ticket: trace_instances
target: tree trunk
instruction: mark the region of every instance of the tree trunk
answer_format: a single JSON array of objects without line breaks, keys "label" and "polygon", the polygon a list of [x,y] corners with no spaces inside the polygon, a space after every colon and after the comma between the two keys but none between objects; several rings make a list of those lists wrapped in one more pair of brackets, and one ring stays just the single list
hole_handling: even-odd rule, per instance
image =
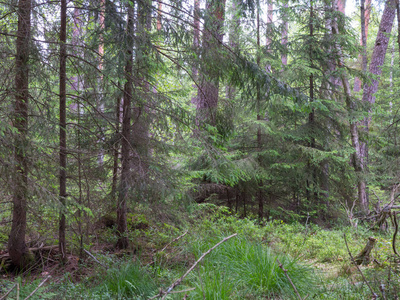
[{"label": "tree trunk", "polygon": [[[283,66],[286,66],[287,64],[287,52],[288,34],[288,28],[289,30],[288,23],[288,17],[286,11],[285,12],[283,16],[282,15],[283,23],[282,38],[281,43],[283,47],[283,53],[281,57],[281,61]],[[284,9],[287,10],[288,8],[288,3],[286,0],[284,4]]]},{"label": "tree trunk", "polygon": [[13,212],[12,226],[8,242],[8,251],[13,264],[18,267],[23,268],[28,262],[30,257],[28,249],[25,243],[28,188],[28,165],[26,152],[28,144],[27,138],[28,124],[29,77],[29,51],[31,18],[31,0],[20,0],[18,4],[18,27],[16,45],[16,65],[15,88],[15,112],[13,125],[17,132],[14,148],[15,162],[14,177]]},{"label": "tree trunk", "polygon": [[[354,168],[357,174],[358,178],[358,192],[359,204],[364,213],[368,213],[369,209],[366,194],[366,187],[365,182],[362,177],[362,169],[360,147],[359,134],[356,122],[350,118],[349,120],[350,126],[350,133],[351,137],[352,145],[355,150],[353,157]],[[344,91],[347,109],[348,109],[349,115],[352,115],[354,110],[354,104],[352,98],[350,85],[347,77],[345,71],[345,67],[343,61],[342,53],[339,45],[336,46],[338,53],[338,67],[344,70],[340,74]],[[332,27],[333,34],[339,34],[337,24],[333,22]]]},{"label": "tree trunk", "polygon": [[[199,48],[200,44],[199,42],[200,36],[200,0],[194,0],[194,12],[193,25],[194,29],[193,36],[193,49],[195,53],[198,53]],[[192,67],[192,79],[195,83],[193,84],[193,88],[196,89],[197,88],[198,74],[198,69],[196,63],[195,61]],[[191,100],[191,103],[197,106],[197,96],[193,96]]]},{"label": "tree trunk", "polygon": [[127,28],[126,32],[127,36],[126,62],[125,69],[125,79],[123,109],[122,131],[121,152],[121,164],[122,166],[120,182],[120,188],[118,196],[117,215],[117,229],[118,239],[116,247],[120,249],[126,249],[128,246],[128,237],[126,236],[127,228],[127,199],[128,199],[131,182],[131,107],[133,87],[133,45],[134,23],[134,7],[132,4],[128,4],[128,15]]},{"label": "tree trunk", "polygon": [[[262,179],[258,179],[258,188],[257,192],[258,208],[258,217],[261,223],[264,216],[264,206],[263,195],[262,191],[263,183]],[[260,58],[261,60],[260,53],[261,49],[260,48],[261,44],[260,43],[260,13],[259,9],[260,5],[259,0],[257,4],[258,9],[256,23],[257,21],[257,65],[260,66]],[[257,100],[256,98],[257,104],[257,120],[261,122],[261,107],[260,109],[261,101],[261,91],[259,83],[257,83]],[[260,153],[262,149],[262,144],[261,127],[262,126],[258,125],[257,132],[257,151]],[[261,169],[261,158],[259,158],[259,164],[258,168]]]},{"label": "tree trunk", "polygon": [[66,55],[67,57],[66,48],[66,17],[67,7],[66,0],[61,0],[61,16],[60,39],[60,79],[59,87],[60,93],[60,125],[60,133],[59,137],[60,141],[60,153],[59,188],[59,194],[61,206],[59,225],[59,247],[61,254],[61,260],[66,261],[66,240],[65,236],[66,226],[66,219],[65,215],[67,194],[66,189],[66,179],[67,181],[66,172],[67,162],[66,139]]},{"label": "tree trunk", "polygon": [[[371,84],[367,83],[364,85],[363,100],[364,102],[368,102],[371,105],[375,103],[375,98],[374,94],[378,91],[379,77],[382,72],[381,68],[384,62],[390,36],[394,19],[396,12],[396,0],[387,0],[380,24],[370,64],[369,71],[372,75],[376,75],[371,80]],[[370,117],[368,117],[366,121],[366,129],[367,131],[370,123]]]},{"label": "tree trunk", "polygon": [[[369,72],[376,77],[371,78],[371,83],[368,82],[364,84],[363,95],[362,99],[364,103],[368,103],[371,107],[375,102],[375,98],[374,94],[378,91],[379,77],[382,72],[381,68],[384,63],[394,19],[396,12],[396,0],[387,0],[380,24],[370,64]],[[368,147],[367,142],[360,143],[360,161],[364,172],[368,167]],[[360,200],[366,203],[362,206],[368,206],[368,197],[365,180],[364,181],[364,186],[359,186],[359,189],[366,189],[359,195],[366,198]],[[369,115],[364,121],[364,130],[368,135],[371,118]],[[365,61],[363,59],[363,67],[366,67],[366,58]]]},{"label": "tree trunk", "polygon": [[[272,48],[271,50],[272,44],[272,36],[273,16],[273,4],[272,0],[268,0],[267,15],[267,26],[266,39],[266,43],[267,53],[272,53]],[[266,66],[266,70],[268,73],[272,72],[272,69],[270,64],[268,62]]]},{"label": "tree trunk", "polygon": [[[362,71],[365,73],[367,70],[367,52],[366,47],[367,43],[368,31],[369,22],[371,9],[371,0],[361,0],[360,13],[361,11],[361,35],[360,44],[363,48],[363,52],[361,56],[362,64]],[[360,78],[356,77],[355,79],[354,86],[354,91],[358,93],[361,89],[362,83]]]},{"label": "tree trunk", "polygon": [[206,18],[203,36],[203,60],[202,77],[199,84],[197,103],[197,111],[199,120],[203,121],[212,125],[215,125],[216,121],[216,111],[218,103],[219,83],[219,70],[216,70],[213,61],[217,59],[219,50],[220,52],[223,37],[222,28],[224,20],[225,8],[225,0],[220,1],[214,0],[207,0],[206,5],[206,9],[208,17]]}]

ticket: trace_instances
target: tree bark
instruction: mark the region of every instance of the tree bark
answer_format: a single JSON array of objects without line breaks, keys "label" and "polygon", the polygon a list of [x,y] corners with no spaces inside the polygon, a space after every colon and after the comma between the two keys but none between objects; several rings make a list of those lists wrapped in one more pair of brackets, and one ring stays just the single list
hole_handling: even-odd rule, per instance
[{"label": "tree bark", "polygon": [[59,111],[60,119],[60,132],[59,136],[60,142],[60,154],[59,152],[60,159],[59,182],[59,195],[61,206],[59,225],[59,247],[61,254],[61,260],[66,261],[66,240],[65,236],[66,226],[66,219],[65,215],[67,191],[66,190],[66,183],[67,179],[66,174],[67,161],[66,140],[66,59],[67,55],[66,48],[66,17],[67,7],[66,0],[61,0],[61,15],[60,38],[60,72],[59,76],[60,84],[59,82],[60,98],[60,113]]},{"label": "tree bark", "polygon": [[18,4],[18,27],[16,43],[16,65],[15,88],[15,109],[13,125],[17,132],[14,148],[15,161],[14,178],[13,211],[12,226],[8,242],[8,249],[13,265],[23,268],[27,263],[29,259],[29,252],[25,242],[28,188],[28,164],[26,151],[28,144],[27,136],[28,126],[29,81],[29,51],[31,18],[31,0],[20,0]]},{"label": "tree bark", "polygon": [[[288,33],[288,28],[289,30],[288,21],[288,17],[286,11],[285,12],[283,16],[282,15],[283,23],[282,38],[281,43],[283,47],[283,53],[281,57],[281,61],[283,66],[286,66],[287,64],[287,53]],[[288,3],[286,0],[284,4],[284,9],[287,10],[288,8]]]},{"label": "tree bark", "polygon": [[[360,10],[361,14],[361,35],[360,44],[363,48],[363,51],[361,56],[362,64],[362,70],[364,74],[367,70],[367,63],[368,65],[367,56],[367,52],[366,47],[367,43],[368,31],[369,22],[371,9],[371,0],[361,0]],[[358,93],[361,89],[362,83],[360,78],[356,76],[354,84],[354,91]]]},{"label": "tree bark", "polygon": [[120,188],[118,196],[117,211],[117,231],[118,239],[116,247],[120,249],[126,249],[129,243],[128,238],[126,235],[127,229],[127,199],[128,199],[131,182],[131,111],[131,107],[133,88],[133,45],[134,23],[134,6],[131,4],[127,4],[128,15],[127,28],[126,32],[127,36],[126,53],[125,78],[123,109],[122,131],[121,152],[121,164],[122,166],[120,182]]},{"label": "tree bark", "polygon": [[225,0],[220,1],[214,0],[207,0],[206,5],[206,9],[208,17],[206,18],[203,36],[203,60],[202,77],[199,84],[197,103],[197,112],[200,120],[215,126],[216,120],[216,111],[218,104],[219,82],[219,71],[212,65],[218,56],[218,53],[221,49],[223,35],[222,28],[224,20],[225,8]]},{"label": "tree bark", "polygon": [[[384,62],[390,36],[394,19],[396,12],[396,0],[387,0],[386,2],[384,11],[381,20],[370,64],[369,71],[372,75],[375,75],[375,77],[371,79],[371,83],[367,82],[364,86],[363,99],[364,102],[367,102],[371,105],[375,103],[375,98],[374,94],[378,91],[379,77],[382,72],[381,68]],[[370,117],[368,117],[366,124],[366,129],[367,131],[370,123]]]}]

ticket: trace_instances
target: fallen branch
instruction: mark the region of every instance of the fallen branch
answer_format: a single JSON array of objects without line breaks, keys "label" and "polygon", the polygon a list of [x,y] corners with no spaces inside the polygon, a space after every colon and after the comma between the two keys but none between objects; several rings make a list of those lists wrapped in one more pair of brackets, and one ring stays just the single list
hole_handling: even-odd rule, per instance
[{"label": "fallen branch", "polygon": [[1,297],[0,296],[0,300],[2,300],[6,299],[6,298],[17,285],[18,284],[14,284],[11,288],[12,289],[8,290],[6,294]]},{"label": "fallen branch", "polygon": [[396,249],[396,238],[398,231],[398,225],[396,216],[396,212],[394,212],[393,214],[392,212],[394,224],[395,225],[395,229],[392,240],[392,247],[394,252],[398,257],[399,255]]},{"label": "fallen branch", "polygon": [[163,252],[168,246],[177,241],[183,237],[189,232],[187,231],[185,232],[181,235],[176,238],[169,243],[162,249],[158,252]]},{"label": "fallen branch", "polygon": [[[176,294],[186,292],[192,291],[196,289],[197,288],[190,288],[188,289],[187,289],[179,291],[173,291],[168,294]],[[155,299],[161,296],[160,294],[157,295],[152,297],[147,300],[150,300]],[[162,291],[159,293],[163,293]]]},{"label": "fallen branch", "polygon": [[233,237],[237,236],[237,233],[234,234],[225,238],[219,242],[211,248],[202,254],[200,258],[188,269],[184,275],[183,275],[170,286],[165,292],[161,291],[160,290],[160,294],[155,298],[163,296],[162,297],[162,300],[164,300],[168,294],[170,294],[173,289],[180,284],[183,280],[197,265],[203,258],[213,250],[226,241],[232,238]]},{"label": "fallen branch", "polygon": [[83,249],[92,259],[106,269],[107,269],[109,268],[102,263],[88,251],[85,249]]},{"label": "fallen branch", "polygon": [[279,269],[280,268],[283,270],[286,277],[288,279],[296,294],[299,299],[302,300],[302,299],[296,287],[287,273],[288,271],[288,270],[284,268],[282,264],[277,257],[276,261],[277,261],[279,265]]},{"label": "fallen branch", "polygon": [[353,255],[352,255],[348,246],[346,235],[345,232],[343,235],[347,250],[353,264],[356,266],[364,281],[370,290],[373,295],[373,296],[375,300],[378,296],[373,290],[371,286],[369,284],[366,278],[361,270],[359,266],[355,261]]},{"label": "fallen branch", "polygon": [[31,294],[27,296],[24,300],[26,300],[33,296],[37,291],[39,288],[43,286],[46,281],[50,278],[51,278],[51,275],[48,275],[38,286]]}]

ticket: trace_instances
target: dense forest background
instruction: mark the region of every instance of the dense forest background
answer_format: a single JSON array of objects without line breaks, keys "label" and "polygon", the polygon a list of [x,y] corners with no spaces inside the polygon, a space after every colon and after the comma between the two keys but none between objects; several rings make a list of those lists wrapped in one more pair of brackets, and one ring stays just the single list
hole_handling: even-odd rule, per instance
[{"label": "dense forest background", "polygon": [[346,3],[342,0],[281,1],[243,0],[153,0],[87,0],[55,1],[7,0],[0,2],[0,225],[0,245],[16,270],[24,270],[36,260],[30,248],[57,244],[60,262],[68,262],[68,253],[83,257],[98,241],[98,228],[109,228],[114,249],[140,248],[140,239],[131,232],[148,228],[150,219],[179,228],[189,218],[196,215],[194,207],[226,207],[220,218],[230,214],[239,219],[251,220],[262,227],[280,220],[291,223],[312,223],[328,228],[339,226],[369,226],[386,230],[390,219],[396,221],[396,206],[400,183],[399,142],[400,35],[399,2],[394,0],[375,2],[360,0],[351,16],[346,15]]}]

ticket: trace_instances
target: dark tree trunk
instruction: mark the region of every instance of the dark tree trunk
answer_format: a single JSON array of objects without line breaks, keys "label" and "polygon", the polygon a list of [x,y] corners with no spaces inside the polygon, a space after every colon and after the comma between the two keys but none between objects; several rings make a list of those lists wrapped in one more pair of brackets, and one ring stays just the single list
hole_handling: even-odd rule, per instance
[{"label": "dark tree trunk", "polygon": [[25,243],[28,188],[28,166],[26,150],[28,145],[27,137],[28,125],[29,78],[29,48],[31,20],[31,0],[20,0],[18,4],[18,27],[16,45],[16,65],[15,88],[15,112],[13,125],[17,132],[14,148],[15,162],[15,169],[13,203],[13,213],[12,226],[9,238],[8,245],[9,254],[13,264],[22,268],[29,262],[29,254],[28,249]]},{"label": "dark tree trunk", "polygon": [[121,164],[122,166],[120,182],[120,188],[118,196],[117,213],[117,229],[118,239],[116,247],[120,249],[126,249],[128,246],[128,237],[126,236],[127,228],[127,200],[129,196],[129,193],[131,182],[131,107],[133,87],[133,45],[134,23],[134,6],[128,3],[128,17],[126,34],[127,34],[125,75],[125,79],[123,109],[122,132],[121,149]]},{"label": "dark tree trunk", "polygon": [[[258,184],[257,196],[258,208],[258,217],[261,223],[264,216],[264,206],[263,195],[262,191],[263,183],[262,179],[259,179],[257,184]],[[257,65],[260,66],[260,50],[261,52],[260,45],[261,47],[260,40],[260,4],[258,1],[258,5],[257,17],[256,21],[257,31]],[[261,93],[260,86],[261,85],[257,84],[257,100],[256,98],[257,104],[257,120],[261,122],[261,110],[260,106],[261,98]],[[257,149],[260,153],[262,149],[261,125],[258,125],[257,132]],[[261,159],[259,156],[259,165],[259,169],[261,169]]]},{"label": "dark tree trunk", "polygon": [[[119,136],[120,134],[120,118],[121,112],[120,114],[121,104],[121,99],[119,96],[117,99],[117,104],[115,110],[115,130],[116,142],[114,143],[113,150],[113,170],[112,189],[111,193],[112,197],[112,201],[113,205],[117,202],[117,188],[118,176],[119,160],[120,144],[120,140]],[[119,82],[117,87],[121,88]]]},{"label": "dark tree trunk", "polygon": [[207,0],[206,5],[207,16],[203,36],[203,61],[205,61],[202,70],[202,78],[200,78],[197,101],[197,112],[200,120],[215,126],[216,120],[216,111],[218,103],[219,83],[219,70],[215,68],[214,64],[218,57],[218,53],[221,49],[223,35],[222,28],[224,20],[225,6],[225,0],[220,1],[212,0]]},{"label": "dark tree trunk", "polygon": [[67,57],[66,48],[66,17],[67,7],[66,0],[61,0],[61,16],[60,39],[60,72],[59,76],[60,104],[60,113],[59,111],[60,119],[60,132],[59,136],[60,142],[60,154],[59,152],[60,159],[59,182],[59,194],[61,206],[59,225],[59,247],[61,254],[61,260],[66,261],[66,240],[65,236],[66,226],[66,221],[65,212],[67,192],[66,191],[66,179],[67,181],[66,172],[67,161],[66,140],[66,55]]}]

